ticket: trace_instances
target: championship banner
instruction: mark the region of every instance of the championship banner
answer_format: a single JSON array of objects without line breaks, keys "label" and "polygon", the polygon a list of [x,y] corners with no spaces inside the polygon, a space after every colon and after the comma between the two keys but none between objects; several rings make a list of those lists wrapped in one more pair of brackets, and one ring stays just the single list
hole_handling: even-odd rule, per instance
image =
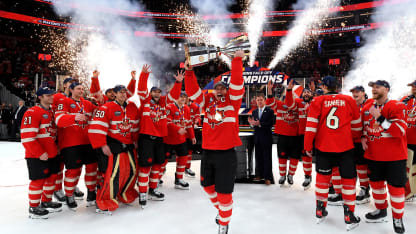
[{"label": "championship banner", "polygon": [[[267,85],[270,80],[275,84],[281,84],[288,79],[289,79],[289,76],[281,72],[272,70],[265,70],[261,69],[253,71],[249,71],[250,68],[245,68],[245,69],[244,73],[243,71],[244,85]],[[230,77],[230,72],[228,72],[221,75],[220,76],[222,81],[225,83],[229,84],[231,76]]]}]

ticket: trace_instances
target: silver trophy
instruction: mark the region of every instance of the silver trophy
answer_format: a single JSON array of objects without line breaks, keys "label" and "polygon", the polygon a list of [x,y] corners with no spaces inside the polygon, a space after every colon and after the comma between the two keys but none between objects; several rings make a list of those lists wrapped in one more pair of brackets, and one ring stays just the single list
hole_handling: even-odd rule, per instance
[{"label": "silver trophy", "polygon": [[186,59],[188,60],[190,65],[194,67],[203,65],[208,63],[209,61],[217,59],[222,55],[232,58],[235,52],[239,50],[244,50],[246,56],[249,56],[250,44],[246,35],[242,35],[232,39],[222,48],[211,45],[199,44],[194,44],[188,43],[184,45]]}]

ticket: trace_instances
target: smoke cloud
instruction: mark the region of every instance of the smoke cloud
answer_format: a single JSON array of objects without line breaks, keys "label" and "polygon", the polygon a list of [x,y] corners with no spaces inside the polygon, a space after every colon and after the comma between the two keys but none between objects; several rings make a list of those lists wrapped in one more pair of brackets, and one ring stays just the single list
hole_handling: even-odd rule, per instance
[{"label": "smoke cloud", "polygon": [[[154,73],[158,74],[170,65],[179,63],[178,59],[169,42],[160,38],[136,37],[134,31],[141,31],[152,32],[156,31],[152,21],[144,19],[135,19],[104,11],[98,11],[94,9],[112,9],[130,11],[143,11],[145,7],[127,0],[103,0],[99,1],[87,0],[68,0],[66,1],[57,1],[54,6],[56,11],[59,15],[71,17],[71,22],[86,25],[90,25],[100,30],[91,32],[84,32],[76,30],[68,29],[67,34],[68,41],[74,45],[82,47],[77,49],[77,63],[78,70],[73,72],[81,74],[81,79],[88,80],[92,73],[96,69],[100,71],[100,84],[103,89],[113,87],[117,84],[127,85],[131,78],[130,71],[136,70],[139,75],[143,64],[151,64]],[[164,86],[165,80],[151,75],[149,87],[154,84]],[[74,5],[78,7],[70,7]]]},{"label": "smoke cloud", "polygon": [[377,8],[371,20],[378,23],[383,22],[384,24],[381,28],[361,34],[365,38],[366,44],[357,50],[352,68],[345,79],[343,92],[347,93],[349,89],[356,85],[363,85],[368,92],[372,89],[366,85],[369,81],[382,80],[387,80],[390,84],[391,88],[390,97],[396,99],[406,94],[407,90],[406,85],[416,79],[416,1],[410,0],[397,3],[397,0],[387,0],[383,6]]}]

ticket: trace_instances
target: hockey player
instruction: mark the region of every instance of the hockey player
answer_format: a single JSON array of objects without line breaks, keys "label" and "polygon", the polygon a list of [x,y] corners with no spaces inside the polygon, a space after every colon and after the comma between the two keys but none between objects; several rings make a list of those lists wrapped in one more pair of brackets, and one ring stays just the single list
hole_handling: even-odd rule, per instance
[{"label": "hockey player", "polygon": [[[187,104],[190,109],[190,111],[192,127],[194,129],[201,125],[201,122],[200,109],[199,105],[192,101],[187,96]],[[191,170],[191,165],[192,159],[193,149],[196,143],[196,139],[195,142],[192,140],[191,135],[187,135],[187,136],[188,157],[185,170],[185,174],[189,177],[194,178],[195,176],[195,172]]]},{"label": "hockey player", "polygon": [[342,195],[344,202],[344,220],[347,225],[347,231],[359,226],[360,218],[354,214],[356,193],[355,189],[356,183],[356,173],[353,155],[353,137],[360,137],[362,130],[361,120],[358,108],[354,100],[349,96],[336,93],[337,86],[337,82],[335,78],[331,76],[323,77],[323,88],[325,95],[321,96],[315,97],[311,103],[307,119],[304,147],[307,154],[312,156],[313,143],[315,139],[315,147],[317,151],[316,160],[316,187],[315,191],[317,200],[316,205],[316,211],[317,223],[321,223],[328,214],[326,208],[329,188],[329,184],[333,167],[339,167],[342,180]]},{"label": "hockey player", "polygon": [[[361,189],[359,193],[356,197],[356,204],[364,204],[370,202],[370,195],[369,191],[370,189],[369,185],[368,170],[368,166],[365,158],[364,157],[364,151],[361,142],[361,138],[354,138],[354,157],[356,165],[357,173],[360,183],[360,187]],[[332,182],[334,186],[335,190],[335,195],[328,197],[328,205],[342,205],[341,184],[341,179],[338,168],[333,168]],[[365,105],[374,101],[368,97],[363,86],[354,86],[350,91],[352,94],[352,96],[355,100],[358,107],[359,107],[360,113]]]},{"label": "hockey player", "polygon": [[415,200],[416,188],[416,161],[415,157],[416,147],[416,80],[411,83],[407,85],[411,87],[411,94],[401,100],[406,106],[406,113],[407,125],[408,127],[406,132],[407,140],[408,154],[407,169],[407,173],[408,181],[405,188],[406,202],[411,202]]},{"label": "hockey player", "polygon": [[96,107],[89,101],[83,99],[84,89],[83,85],[77,82],[73,82],[70,86],[71,97],[64,100],[62,104],[59,104],[55,113],[55,122],[59,129],[58,134],[58,143],[64,160],[66,171],[65,169],[64,187],[67,207],[72,210],[76,210],[77,204],[73,196],[74,190],[78,182],[81,172],[82,165],[85,164],[85,183],[88,190],[87,198],[88,206],[92,204],[96,198],[97,164],[97,158],[95,153],[90,144],[88,137],[88,123],[92,116]]},{"label": "hockey player", "polygon": [[113,88],[116,96],[115,101],[106,103],[99,108],[90,124],[88,131],[88,135],[93,148],[97,149],[101,148],[103,154],[99,154],[99,159],[100,171],[105,173],[104,182],[98,191],[96,203],[97,207],[96,212],[101,213],[109,214],[118,208],[118,201],[128,204],[132,203],[138,196],[138,192],[134,188],[137,177],[137,160],[135,146],[138,136],[139,113],[136,105],[132,102],[127,101],[127,88],[122,85],[118,85]]},{"label": "hockey player", "polygon": [[202,148],[204,149],[201,162],[201,184],[208,195],[211,201],[218,210],[217,220],[219,224],[219,229],[218,233],[223,234],[228,233],[228,226],[231,218],[233,202],[232,198],[232,194],[234,187],[234,181],[236,173],[237,159],[234,147],[241,145],[242,143],[238,135],[239,131],[238,124],[238,113],[244,92],[244,82],[242,74],[243,67],[242,64],[243,51],[237,51],[232,61],[231,70],[231,77],[228,91],[226,84],[220,81],[214,84],[215,93],[211,93],[203,94],[198,84],[191,67],[185,62],[186,73],[185,84],[186,91],[189,97],[201,106],[206,113],[203,124]]},{"label": "hockey player", "polygon": [[40,105],[33,107],[26,111],[23,117],[21,127],[21,141],[25,149],[25,154],[29,175],[30,182],[29,187],[29,218],[48,218],[49,212],[57,212],[62,210],[62,203],[57,203],[52,201],[52,195],[54,191],[56,178],[59,171],[59,161],[56,157],[57,153],[57,147],[55,143],[56,129],[51,108],[53,101],[53,91],[46,87],[42,87],[37,90],[37,95],[40,101]]},{"label": "hockey player", "polygon": [[192,143],[195,144],[196,142],[193,126],[191,120],[189,107],[186,104],[187,96],[185,92],[181,92],[179,99],[174,103],[172,103],[167,106],[167,117],[168,135],[162,139],[165,144],[165,150],[167,155],[172,155],[174,150],[176,154],[176,159],[175,188],[182,189],[189,189],[189,184],[183,180],[183,177],[188,159],[187,145],[186,140],[187,136],[190,136]]},{"label": "hockey player", "polygon": [[[69,77],[70,78],[66,78],[63,82],[63,86],[64,92],[62,93],[55,93],[53,97],[53,100],[52,109],[55,114],[57,110],[57,107],[65,102],[66,98],[68,98],[71,96],[70,89],[71,88],[69,88],[72,83],[77,81],[76,79]],[[57,201],[65,203],[64,202],[66,201],[64,192],[62,190],[63,172],[64,168],[64,164],[62,155],[58,154],[57,157],[59,159],[60,163],[60,169],[55,183],[55,187],[54,196]],[[83,199],[84,193],[80,191],[78,187],[76,187],[74,191],[74,197],[81,200]]]},{"label": "hockey player", "polygon": [[372,90],[374,102],[366,105],[362,111],[362,115],[364,126],[362,144],[365,151],[364,157],[368,160],[368,166],[370,182],[373,197],[375,202],[376,210],[365,215],[367,222],[386,222],[388,202],[387,203],[386,180],[390,196],[390,202],[392,207],[393,221],[393,226],[396,233],[404,233],[405,230],[402,218],[404,213],[405,199],[406,169],[407,152],[406,135],[407,124],[406,124],[404,112],[406,108],[403,103],[393,100],[388,100],[388,93],[390,89],[389,82],[382,80],[368,83]]},{"label": "hockey player", "polygon": [[[113,90],[111,89],[107,89],[104,96],[101,90],[99,79],[100,72],[96,70],[95,70],[91,79],[90,94],[92,96],[96,99],[99,105],[102,105],[108,102],[111,102],[115,100],[115,94]],[[132,71],[131,74],[131,79],[127,87],[127,98],[129,98],[133,96],[135,91],[136,85],[136,78],[135,80],[136,75],[136,71]]]},{"label": "hockey player", "polygon": [[[295,98],[292,90],[295,84],[291,81],[288,86],[286,96],[285,102],[286,102],[289,109],[298,112],[299,124],[297,141],[298,143],[296,147],[300,149],[297,153],[301,152],[302,156],[303,167],[305,176],[305,179],[302,185],[305,190],[309,188],[311,184],[312,176],[311,178],[312,172],[312,157],[308,156],[303,149],[304,145],[304,137],[306,125],[306,119],[309,108],[310,103],[314,97],[310,89],[305,88],[302,94],[302,99],[298,98]],[[290,170],[296,170],[294,168]]]},{"label": "hockey player", "polygon": [[[294,184],[293,177],[296,171],[299,160],[301,156],[301,149],[298,145],[298,136],[299,120],[298,111],[289,108],[286,99],[285,102],[273,97],[272,92],[273,83],[270,81],[267,86],[268,90],[268,98],[265,103],[272,109],[273,109],[276,115],[276,119],[274,131],[279,137],[277,148],[279,161],[279,170],[280,178],[278,182],[282,187],[287,179],[289,186]],[[286,178],[287,168],[287,162],[289,159],[289,171]],[[293,102],[291,106],[292,108],[296,105]]]},{"label": "hockey player", "polygon": [[139,202],[143,209],[147,202],[147,191],[149,186],[149,199],[153,200],[162,201],[164,200],[164,194],[158,191],[157,187],[159,180],[159,173],[161,166],[165,160],[165,154],[163,142],[163,137],[168,135],[166,106],[179,98],[181,88],[183,79],[183,75],[179,73],[175,76],[176,81],[170,92],[165,96],[161,96],[161,89],[157,87],[152,87],[149,92],[147,88],[148,79],[150,72],[150,66],[146,64],[143,68],[139,78],[138,93],[141,102],[140,111],[142,115],[140,123],[140,135],[138,145],[138,152],[139,174],[138,180],[140,196]]}]

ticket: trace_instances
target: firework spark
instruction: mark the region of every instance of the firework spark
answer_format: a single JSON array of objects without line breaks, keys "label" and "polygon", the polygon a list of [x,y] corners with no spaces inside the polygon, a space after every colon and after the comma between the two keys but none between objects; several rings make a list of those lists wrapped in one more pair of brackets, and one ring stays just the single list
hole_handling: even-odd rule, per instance
[{"label": "firework spark", "polygon": [[248,37],[250,42],[250,54],[249,65],[253,67],[258,49],[258,44],[263,32],[263,26],[266,20],[266,9],[270,9],[273,1],[267,0],[252,0],[249,7],[249,18],[246,27],[248,33]]},{"label": "firework spark", "polygon": [[[313,4],[307,4],[304,12],[298,16],[292,24],[292,26],[287,36],[283,38],[281,44],[276,53],[268,68],[272,69],[295,49],[301,45],[306,41],[307,37],[307,33],[313,26],[317,26],[324,18],[328,17],[331,13],[330,8],[334,7],[339,5],[340,0],[316,0]],[[307,1],[309,3],[309,1],[305,0],[301,2]]]}]

